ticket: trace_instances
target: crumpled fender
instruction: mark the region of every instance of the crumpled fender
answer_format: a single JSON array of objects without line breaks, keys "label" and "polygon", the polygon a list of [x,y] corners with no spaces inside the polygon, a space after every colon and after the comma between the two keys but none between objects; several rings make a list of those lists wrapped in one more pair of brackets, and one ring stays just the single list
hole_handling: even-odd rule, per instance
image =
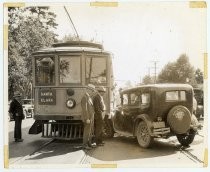
[{"label": "crumpled fender", "polygon": [[195,115],[193,114],[192,113],[191,120],[191,126],[190,127],[195,131],[199,130],[198,129],[199,127],[200,129],[201,125],[198,121]]},{"label": "crumpled fender", "polygon": [[136,132],[137,124],[141,121],[145,121],[149,130],[150,135],[152,135],[152,130],[153,126],[151,118],[150,119],[149,115],[145,114],[141,114],[137,116],[134,123],[135,124],[134,127],[133,131],[135,132],[133,132],[134,136],[136,136]]}]

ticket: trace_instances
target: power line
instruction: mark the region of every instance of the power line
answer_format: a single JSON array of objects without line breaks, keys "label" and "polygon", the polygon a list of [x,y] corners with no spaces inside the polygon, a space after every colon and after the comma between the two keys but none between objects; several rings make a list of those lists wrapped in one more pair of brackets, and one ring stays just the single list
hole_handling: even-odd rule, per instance
[{"label": "power line", "polygon": [[73,22],[70,16],[70,15],[67,10],[65,6],[64,7],[64,8],[68,16],[73,27],[75,32],[76,32],[76,34],[79,41],[79,35]]}]

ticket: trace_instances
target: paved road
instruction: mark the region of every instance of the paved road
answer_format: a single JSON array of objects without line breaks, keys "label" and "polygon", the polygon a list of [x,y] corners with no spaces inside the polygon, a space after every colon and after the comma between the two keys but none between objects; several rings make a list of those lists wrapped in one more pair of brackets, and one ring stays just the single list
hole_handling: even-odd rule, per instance
[{"label": "paved road", "polygon": [[[64,165],[68,167],[71,166],[90,166],[90,164],[117,164],[118,167],[123,167],[127,166],[138,167],[202,167],[203,163],[202,162],[204,158],[204,137],[202,137],[202,131],[200,131],[200,135],[196,135],[195,139],[191,146],[184,151],[182,151],[180,146],[175,137],[172,137],[168,139],[157,139],[151,149],[146,149],[140,148],[135,138],[125,137],[116,134],[114,138],[105,141],[105,146],[95,148],[89,151],[85,151],[79,146],[75,144],[70,143],[66,141],[55,141],[46,146],[39,150],[37,149],[52,139],[41,138],[40,134],[38,135],[28,135],[27,133],[33,121],[32,119],[27,119],[23,121],[23,134],[24,142],[20,143],[15,143],[13,140],[13,132],[14,122],[10,122],[9,143],[9,160],[11,168],[37,166],[35,167],[46,166],[54,166],[59,167]],[[32,155],[28,155],[34,152],[37,151]]]}]

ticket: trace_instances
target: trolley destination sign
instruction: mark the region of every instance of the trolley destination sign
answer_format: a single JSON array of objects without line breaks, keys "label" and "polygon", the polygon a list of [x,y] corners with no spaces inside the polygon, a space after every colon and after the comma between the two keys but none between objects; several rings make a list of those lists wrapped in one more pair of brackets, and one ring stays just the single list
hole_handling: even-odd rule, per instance
[{"label": "trolley destination sign", "polygon": [[39,92],[39,104],[42,105],[55,105],[56,103],[56,94],[55,90],[49,89],[40,89]]}]

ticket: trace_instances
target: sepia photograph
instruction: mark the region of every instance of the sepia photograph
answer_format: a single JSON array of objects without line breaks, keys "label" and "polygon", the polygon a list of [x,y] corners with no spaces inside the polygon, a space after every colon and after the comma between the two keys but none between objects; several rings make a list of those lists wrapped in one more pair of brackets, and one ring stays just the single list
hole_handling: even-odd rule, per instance
[{"label": "sepia photograph", "polygon": [[12,169],[47,168],[148,168],[160,167],[165,168],[208,168],[207,81],[207,3],[203,1],[95,1],[56,3],[52,1],[47,3],[35,2],[3,3],[3,13],[4,79],[4,168]]}]

